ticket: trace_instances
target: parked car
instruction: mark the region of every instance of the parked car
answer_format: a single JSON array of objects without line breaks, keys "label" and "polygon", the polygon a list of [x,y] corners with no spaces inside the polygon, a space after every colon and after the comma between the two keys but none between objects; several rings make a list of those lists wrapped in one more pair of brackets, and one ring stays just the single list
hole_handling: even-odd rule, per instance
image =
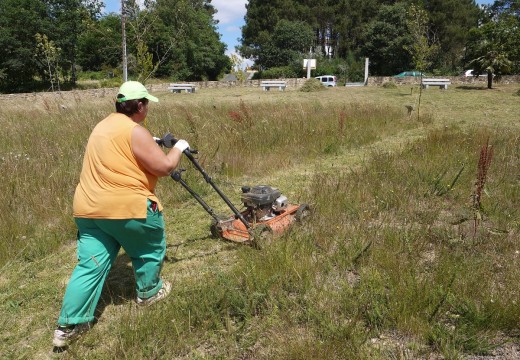
[{"label": "parked car", "polygon": [[325,75],[316,77],[314,78],[318,79],[322,84],[323,85],[329,87],[334,87],[337,85],[337,81],[336,76],[330,75]]},{"label": "parked car", "polygon": [[426,74],[422,73],[419,71],[405,71],[393,76],[396,77],[404,77],[408,76],[417,77],[426,76]]},{"label": "parked car", "polygon": [[[473,72],[475,71],[471,69],[470,70],[466,70],[464,73],[464,76],[467,77],[476,77],[476,76]],[[478,76],[482,77],[487,77],[487,73],[483,73]]]}]

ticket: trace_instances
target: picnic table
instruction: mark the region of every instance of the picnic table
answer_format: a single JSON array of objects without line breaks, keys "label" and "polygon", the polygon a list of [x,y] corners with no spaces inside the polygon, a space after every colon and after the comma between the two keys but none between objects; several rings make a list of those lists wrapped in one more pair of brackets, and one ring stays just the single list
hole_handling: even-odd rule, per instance
[{"label": "picnic table", "polygon": [[423,79],[422,80],[421,85],[424,89],[428,89],[429,86],[437,86],[441,89],[447,90],[449,84],[450,86],[451,82],[449,79],[425,78]]},{"label": "picnic table", "polygon": [[281,91],[284,91],[287,85],[286,81],[276,80],[267,80],[261,82],[261,86],[265,92],[270,90],[270,88],[277,88]]},{"label": "picnic table", "polygon": [[181,90],[185,90],[187,93],[191,93],[195,92],[195,86],[194,84],[184,83],[170,83],[167,89],[175,93],[179,93],[183,91]]}]

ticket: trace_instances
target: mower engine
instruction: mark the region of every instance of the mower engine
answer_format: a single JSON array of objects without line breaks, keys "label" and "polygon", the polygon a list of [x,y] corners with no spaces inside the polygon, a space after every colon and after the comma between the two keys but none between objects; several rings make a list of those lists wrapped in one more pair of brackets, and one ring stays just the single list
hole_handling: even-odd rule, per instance
[{"label": "mower engine", "polygon": [[288,200],[286,196],[282,195],[280,191],[276,188],[265,185],[259,185],[252,188],[248,187],[242,187],[242,191],[241,200],[247,209],[246,214],[248,214],[248,221],[254,223],[271,219],[280,214],[281,212],[286,210],[288,205]]}]

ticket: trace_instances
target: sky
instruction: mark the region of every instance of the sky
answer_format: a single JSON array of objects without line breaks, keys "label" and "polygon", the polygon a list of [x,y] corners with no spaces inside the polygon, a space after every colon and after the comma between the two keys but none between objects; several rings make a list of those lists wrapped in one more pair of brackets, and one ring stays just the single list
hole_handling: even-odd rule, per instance
[{"label": "sky", "polygon": [[[219,20],[218,31],[221,35],[221,39],[227,46],[227,54],[235,53],[235,46],[239,45],[239,39],[241,36],[241,28],[244,24],[244,18],[246,11],[245,5],[249,0],[212,0],[212,4],[217,10],[216,19]],[[113,12],[119,13],[121,0],[103,0],[106,6],[105,11],[106,13]],[[493,3],[493,0],[476,0],[476,4],[489,4]]]}]

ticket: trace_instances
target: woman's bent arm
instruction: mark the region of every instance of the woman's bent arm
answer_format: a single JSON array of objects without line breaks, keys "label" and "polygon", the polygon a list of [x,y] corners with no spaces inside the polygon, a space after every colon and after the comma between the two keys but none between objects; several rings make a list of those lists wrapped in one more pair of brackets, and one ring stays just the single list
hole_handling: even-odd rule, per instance
[{"label": "woman's bent arm", "polygon": [[174,147],[166,154],[163,151],[155,141],[149,131],[145,128],[141,126],[135,126],[132,131],[131,142],[132,151],[138,162],[148,171],[152,174],[158,176],[168,176],[179,164],[182,153],[179,149]]}]

